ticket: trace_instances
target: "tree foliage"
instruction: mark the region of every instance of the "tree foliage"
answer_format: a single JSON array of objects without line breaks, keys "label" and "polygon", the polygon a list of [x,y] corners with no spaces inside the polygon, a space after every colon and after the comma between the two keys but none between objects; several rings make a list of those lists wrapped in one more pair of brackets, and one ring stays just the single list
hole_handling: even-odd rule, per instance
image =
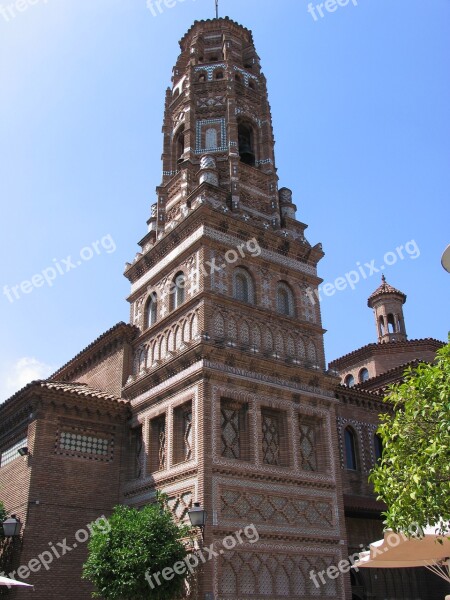
[{"label": "tree foliage", "polygon": [[145,577],[146,573],[162,572],[164,568],[170,567],[187,556],[187,551],[183,540],[189,533],[187,526],[180,526],[176,524],[164,498],[160,497],[157,503],[147,506],[140,510],[124,506],[117,506],[108,521],[108,528],[102,524],[93,526],[93,531],[89,544],[89,556],[83,568],[83,578],[91,581],[97,587],[92,596],[113,600],[172,600],[181,596],[184,590],[184,582],[186,575],[175,575],[171,581],[166,581],[161,577],[161,585],[152,589]]},{"label": "tree foliage", "polygon": [[378,432],[383,442],[383,458],[371,473],[370,478],[380,499],[389,507],[385,514],[387,526],[395,530],[408,531],[412,524],[424,526],[440,524],[442,534],[450,521],[450,343],[438,351],[436,363],[430,364],[422,363],[413,369],[407,369],[403,383],[392,386],[385,400],[393,405],[395,412],[381,416],[381,425]]}]

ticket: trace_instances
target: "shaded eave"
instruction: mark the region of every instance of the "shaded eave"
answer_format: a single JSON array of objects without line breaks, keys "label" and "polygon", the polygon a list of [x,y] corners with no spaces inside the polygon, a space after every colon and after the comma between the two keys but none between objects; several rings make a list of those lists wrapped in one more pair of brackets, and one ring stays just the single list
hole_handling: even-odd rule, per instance
[{"label": "shaded eave", "polygon": [[126,400],[90,387],[81,383],[68,383],[44,380],[37,380],[28,384],[12,396],[0,406],[0,433],[3,428],[8,426],[8,420],[20,420],[29,416],[29,412],[33,410],[42,398],[53,400],[66,401],[79,404],[83,401],[87,401],[92,408],[111,413],[128,413],[130,403]]},{"label": "shaded eave", "polygon": [[420,347],[428,346],[433,349],[437,350],[445,345],[445,343],[433,338],[420,339],[401,341],[394,341],[383,343],[371,343],[338,358],[329,363],[329,368],[340,371],[372,356],[386,353],[391,350],[399,350],[406,349],[411,350],[413,346]]}]

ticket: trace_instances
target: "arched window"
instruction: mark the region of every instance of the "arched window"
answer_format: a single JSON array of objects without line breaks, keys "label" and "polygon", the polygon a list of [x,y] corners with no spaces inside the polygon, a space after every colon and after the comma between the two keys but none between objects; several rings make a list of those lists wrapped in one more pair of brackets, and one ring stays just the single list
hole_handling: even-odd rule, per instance
[{"label": "arched window", "polygon": [[198,82],[206,82],[206,75],[203,73],[201,73],[198,78]]},{"label": "arched window", "polygon": [[235,299],[245,302],[254,304],[254,286],[252,278],[250,274],[244,269],[240,268],[236,268],[233,275],[233,295]]},{"label": "arched window", "polygon": [[375,458],[377,462],[382,459],[383,447],[383,443],[381,438],[378,434],[374,434],[374,444]]},{"label": "arched window", "polygon": [[249,83],[249,88],[254,90],[256,89],[256,85],[255,85],[254,81],[250,80]]},{"label": "arched window", "polygon": [[345,430],[345,450],[346,464],[346,468],[350,470],[357,470],[357,448],[356,435],[352,428],[348,427]]},{"label": "arched window", "polygon": [[362,368],[359,373],[359,377],[358,375],[359,381],[361,383],[363,383],[369,379],[369,371],[366,369],[368,368]]},{"label": "arched window", "polygon": [[294,316],[294,298],[293,293],[290,287],[284,282],[280,282],[277,287],[277,312],[284,315],[290,316]]},{"label": "arched window", "polygon": [[385,332],[385,329],[383,316],[380,316],[379,319],[379,327],[380,335],[383,336],[384,336]]},{"label": "arched window", "polygon": [[395,328],[395,323],[394,316],[391,314],[389,314],[388,317],[388,332],[391,333],[395,333],[396,329]]},{"label": "arched window", "polygon": [[182,125],[176,134],[175,147],[176,158],[177,162],[182,161],[185,149],[185,130],[184,125]]},{"label": "arched window", "polygon": [[235,79],[237,82],[241,82],[242,80],[241,76],[237,73],[235,75]]},{"label": "arched window", "polygon": [[254,147],[254,135],[253,128],[249,124],[245,123],[240,123],[238,127],[239,153],[241,161],[246,164],[251,166],[255,166],[256,162],[255,152]]},{"label": "arched window", "polygon": [[345,381],[345,385],[349,387],[353,387],[355,382],[354,379],[353,375],[350,374],[346,376]]},{"label": "arched window", "polygon": [[147,328],[152,326],[156,323],[157,319],[158,305],[157,299],[157,295],[154,291],[150,296],[147,302],[145,314],[145,325]]},{"label": "arched window", "polygon": [[146,365],[148,349],[149,348],[145,346],[141,346],[141,347],[137,349],[134,359],[134,373],[137,375],[141,373],[145,369]]},{"label": "arched window", "polygon": [[171,291],[171,309],[174,310],[181,306],[185,300],[185,288],[186,282],[185,278],[184,273],[180,271],[181,272],[177,273],[172,282]]},{"label": "arched window", "polygon": [[218,141],[217,130],[213,128],[210,128],[206,130],[205,139],[205,148],[206,150],[210,150],[214,149],[218,147]]},{"label": "arched window", "polygon": [[224,72],[222,71],[218,71],[215,76],[216,80],[220,80],[224,79]]}]

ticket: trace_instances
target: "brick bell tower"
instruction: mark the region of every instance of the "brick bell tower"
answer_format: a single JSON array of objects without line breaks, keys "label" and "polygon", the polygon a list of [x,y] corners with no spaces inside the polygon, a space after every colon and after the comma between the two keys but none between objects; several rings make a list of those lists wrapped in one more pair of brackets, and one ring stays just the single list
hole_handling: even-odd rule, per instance
[{"label": "brick bell tower", "polygon": [[138,507],[153,500],[156,490],[166,491],[176,517],[186,520],[188,507],[196,500],[209,511],[204,545],[216,544],[217,555],[197,569],[196,597],[203,599],[287,598],[327,596],[343,599],[349,590],[346,578],[315,580],[309,576],[339,562],[346,554],[342,499],[338,474],[334,389],[337,382],[325,369],[320,307],[309,299],[320,282],[316,267],[323,254],[320,243],[312,247],[303,234],[307,226],[296,220],[291,190],[278,187],[271,114],[266,83],[250,30],[225,17],[195,23],[180,42],[181,52],[173,70],[172,87],[166,91],[163,130],[163,174],[141,249],[125,273],[131,284],[131,323],[141,331],[134,343],[133,371],[123,391],[133,410],[127,478],[123,491],[125,502]]}]

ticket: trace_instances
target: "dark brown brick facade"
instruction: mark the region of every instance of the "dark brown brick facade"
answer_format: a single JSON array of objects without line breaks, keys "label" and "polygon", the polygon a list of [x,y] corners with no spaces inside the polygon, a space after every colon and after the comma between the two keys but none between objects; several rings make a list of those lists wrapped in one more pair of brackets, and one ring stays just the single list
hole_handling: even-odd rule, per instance
[{"label": "dark brown brick facade", "polygon": [[[247,540],[205,564],[198,572],[198,599],[228,600],[331,597],[351,600],[350,575],[329,581],[318,593],[308,574],[326,569],[381,534],[380,509],[366,478],[376,458],[373,440],[382,403],[372,391],[339,387],[339,379],[325,364],[320,306],[307,294],[321,283],[316,267],[323,256],[321,244],[311,245],[305,237],[306,225],[296,220],[291,190],[279,186],[275,163],[273,130],[266,84],[250,31],[228,19],[196,22],[180,43],[181,52],[174,71],[173,88],[167,90],[163,130],[163,176],[140,251],[124,271],[131,284],[129,325],[119,322],[45,382],[32,383],[0,408],[0,450],[4,452],[26,436],[31,455],[0,468],[0,493],[8,509],[20,515],[25,524],[21,551],[17,550],[15,564],[25,564],[65,537],[72,546],[71,552],[28,578],[36,585],[35,599],[89,599],[90,585],[80,582],[81,567],[86,555],[86,544],[73,548],[76,532],[121,502],[138,507],[153,501],[157,490],[164,490],[176,518],[183,521],[194,501],[200,501],[209,513],[205,544],[216,543],[253,523],[260,537],[254,544]],[[430,359],[436,346],[416,343],[373,344],[331,364],[334,370],[347,374],[367,365],[371,377],[416,357],[419,346]],[[356,469],[346,469],[345,430],[349,425],[355,433]],[[354,593],[370,585],[372,595],[354,596],[382,600],[385,588],[354,580]],[[409,590],[397,587],[397,598],[409,598]]]}]

